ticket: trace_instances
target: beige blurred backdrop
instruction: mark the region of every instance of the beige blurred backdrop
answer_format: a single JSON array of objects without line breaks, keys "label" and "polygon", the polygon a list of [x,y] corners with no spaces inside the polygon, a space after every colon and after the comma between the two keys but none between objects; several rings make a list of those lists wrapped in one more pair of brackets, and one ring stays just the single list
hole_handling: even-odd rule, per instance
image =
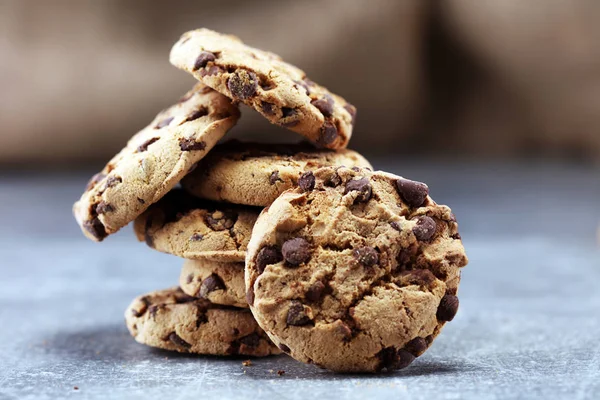
[{"label": "beige blurred backdrop", "polygon": [[[232,1],[0,0],[0,164],[33,167],[90,163],[105,160],[122,147],[127,139],[193,85],[194,79],[168,64],[169,48],[185,30],[204,27],[240,36],[248,44],[275,52],[305,70],[310,78],[341,94],[359,109],[352,147],[370,154],[393,154],[402,157],[480,158],[551,157],[587,162],[600,159],[600,0],[322,0]],[[246,108],[232,136],[250,139],[296,141],[296,135],[270,125]]]}]

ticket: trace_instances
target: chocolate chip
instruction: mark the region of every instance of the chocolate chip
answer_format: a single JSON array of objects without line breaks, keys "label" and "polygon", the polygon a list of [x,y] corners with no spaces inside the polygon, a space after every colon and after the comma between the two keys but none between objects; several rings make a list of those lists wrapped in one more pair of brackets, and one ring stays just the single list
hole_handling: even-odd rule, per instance
[{"label": "chocolate chip", "polygon": [[243,100],[255,97],[258,84],[257,76],[252,72],[242,69],[237,69],[229,78],[226,85],[234,98]]},{"label": "chocolate chip", "polygon": [[341,184],[342,182],[342,180],[340,176],[336,172],[330,176],[325,183],[325,185],[331,187],[335,187]]},{"label": "chocolate chip", "polygon": [[107,176],[103,173],[98,173],[94,175],[88,182],[85,190],[88,191],[90,190],[106,177]]},{"label": "chocolate chip", "polygon": [[186,282],[187,284],[191,284],[193,280],[194,276],[193,274],[188,274],[186,278]]},{"label": "chocolate chip", "polygon": [[306,299],[307,299],[312,302],[316,302],[320,300],[322,297],[325,291],[325,285],[320,281],[316,281],[318,282],[313,283],[307,290],[305,294]]},{"label": "chocolate chip", "polygon": [[199,73],[201,77],[218,75],[219,74],[224,72],[224,70],[220,67],[216,65],[211,65],[210,67],[206,68],[200,70]]},{"label": "chocolate chip", "polygon": [[191,344],[188,343],[184,340],[178,335],[174,332],[172,332],[168,337],[169,341],[178,346],[187,350],[191,349]]},{"label": "chocolate chip", "polygon": [[325,117],[329,117],[332,115],[333,111],[333,107],[334,103],[333,99],[330,95],[326,95],[322,98],[311,101],[311,104],[315,106]]},{"label": "chocolate chip", "polygon": [[348,103],[347,102],[344,106],[344,109],[351,115],[352,119],[352,124],[354,125],[356,117],[356,107]]},{"label": "chocolate chip", "polygon": [[260,337],[257,333],[253,333],[251,334],[246,336],[239,339],[238,339],[240,343],[252,348],[255,348],[259,346],[260,342]]},{"label": "chocolate chip", "polygon": [[401,178],[396,181],[397,190],[400,195],[404,200],[410,207],[420,207],[424,202],[428,195],[429,191],[428,186],[423,183],[405,179]]},{"label": "chocolate chip", "polygon": [[198,69],[203,68],[207,65],[208,62],[215,61],[216,57],[213,53],[205,51],[202,51],[198,56],[195,61],[193,69],[193,71],[197,71]]},{"label": "chocolate chip", "polygon": [[297,113],[296,109],[287,107],[283,107],[281,108],[282,114],[282,119],[289,118],[295,116]]},{"label": "chocolate chip", "polygon": [[96,213],[99,214],[104,214],[109,212],[113,212],[115,210],[113,206],[107,202],[101,201],[96,207]]},{"label": "chocolate chip", "polygon": [[379,255],[377,251],[372,247],[368,246],[364,246],[353,250],[353,254],[354,258],[361,264],[366,267],[371,267],[379,262]]},{"label": "chocolate chip", "polygon": [[203,141],[198,142],[193,139],[181,138],[179,140],[180,149],[183,151],[187,151],[204,150],[206,147],[206,143]]},{"label": "chocolate chip", "polygon": [[435,233],[437,228],[436,222],[431,218],[427,216],[423,216],[418,219],[416,224],[412,230],[416,238],[420,241],[426,241],[431,239]]},{"label": "chocolate chip", "polygon": [[202,240],[204,236],[202,234],[198,233],[194,233],[190,238],[189,240],[192,241],[200,241]]},{"label": "chocolate chip", "polygon": [[170,117],[160,121],[155,127],[155,129],[160,129],[167,126],[173,121],[174,117]]},{"label": "chocolate chip", "polygon": [[134,317],[141,317],[147,310],[150,305],[150,301],[148,297],[145,296],[140,299],[142,303],[142,305],[139,309],[139,310],[132,309],[132,313]]},{"label": "chocolate chip", "polygon": [[320,134],[319,143],[325,145],[329,145],[333,143],[336,139],[338,135],[338,131],[335,125],[329,121],[325,121],[320,130]]},{"label": "chocolate chip", "polygon": [[282,343],[280,343],[278,347],[279,347],[279,349],[285,353],[289,354],[291,351],[291,349],[286,345]]},{"label": "chocolate chip", "polygon": [[313,172],[309,171],[304,173],[299,177],[298,184],[301,190],[304,192],[312,191],[314,189],[316,180],[314,175]]},{"label": "chocolate chip", "polygon": [[462,238],[460,234],[461,233],[457,233],[453,235],[451,235],[451,237],[452,239],[457,240],[462,240]]},{"label": "chocolate chip", "polygon": [[273,171],[270,176],[269,179],[270,184],[273,185],[278,181],[282,181],[279,177],[279,171],[275,170],[277,171]]},{"label": "chocolate chip", "polygon": [[198,328],[203,324],[208,322],[208,318],[206,314],[206,308],[202,306],[198,305],[197,307],[196,314],[196,328]]},{"label": "chocolate chip", "polygon": [[300,326],[308,324],[312,320],[305,314],[304,306],[298,301],[292,301],[289,308],[286,321],[288,325],[296,326]]},{"label": "chocolate chip", "polygon": [[209,227],[213,230],[218,231],[227,230],[231,229],[234,225],[238,217],[236,213],[232,212],[220,212],[218,211],[211,214],[206,215],[205,221]]},{"label": "chocolate chip", "polygon": [[138,147],[136,151],[139,152],[143,152],[147,151],[148,147],[152,144],[159,140],[161,138],[155,137],[154,137],[147,140],[139,146]]},{"label": "chocolate chip", "polygon": [[246,293],[246,295],[245,295],[247,303],[251,306],[253,305],[255,297],[254,289],[253,286],[250,286],[250,287]]},{"label": "chocolate chip", "polygon": [[415,360],[415,356],[403,349],[402,349],[398,351],[398,359],[397,363],[395,367],[397,369],[402,369],[407,367]]},{"label": "chocolate chip", "polygon": [[385,370],[390,370],[394,369],[397,364],[399,359],[396,349],[393,347],[388,347],[383,349],[377,354],[377,358],[380,360],[378,368],[380,370],[387,369]]},{"label": "chocolate chip", "polygon": [[345,191],[344,195],[352,191],[358,191],[359,193],[354,202],[367,202],[371,198],[372,192],[372,188],[368,178],[362,178],[355,180],[351,180],[346,183]]},{"label": "chocolate chip", "polygon": [[421,337],[416,337],[410,341],[405,345],[404,349],[416,357],[417,357],[424,353],[427,348],[428,345],[425,339]]},{"label": "chocolate chip", "polygon": [[446,294],[441,300],[437,310],[437,320],[445,322],[452,321],[456,314],[458,310],[459,304],[459,300],[457,296]]},{"label": "chocolate chip", "polygon": [[198,292],[198,297],[203,298],[207,298],[208,294],[216,290],[222,290],[226,287],[220,277],[215,274],[211,274],[210,276],[203,280]]},{"label": "chocolate chip", "polygon": [[122,178],[117,176],[109,176],[106,181],[105,188],[111,188],[122,182]]},{"label": "chocolate chip", "polygon": [[204,107],[201,107],[188,116],[184,122],[188,122],[193,121],[204,116],[208,115],[208,109]]},{"label": "chocolate chip", "polygon": [[275,115],[275,105],[267,102],[262,101],[261,104],[261,110],[262,110],[264,114],[271,115],[269,116]]},{"label": "chocolate chip", "polygon": [[149,247],[154,248],[154,239],[150,231],[152,227],[153,223],[153,221],[152,214],[150,214],[145,224],[144,238],[146,243]]},{"label": "chocolate chip", "polygon": [[160,306],[158,305],[153,305],[148,308],[148,311],[151,318],[155,319],[157,313],[160,308]]},{"label": "chocolate chip", "polygon": [[309,95],[311,92],[309,86],[303,81],[294,81],[298,86],[302,87],[305,91],[306,95]]},{"label": "chocolate chip", "polygon": [[310,245],[305,239],[301,238],[295,238],[286,241],[282,246],[282,251],[283,257],[287,264],[294,266],[299,266],[299,265],[309,261],[312,255]]},{"label": "chocolate chip", "polygon": [[83,227],[95,238],[100,241],[104,239],[107,235],[105,228],[101,221],[97,217],[83,223]]},{"label": "chocolate chip", "polygon": [[390,223],[390,226],[397,231],[400,232],[402,231],[400,224],[396,221],[394,221]]},{"label": "chocolate chip", "polygon": [[275,264],[281,261],[283,257],[280,251],[274,246],[264,246],[258,253],[256,259],[256,263],[255,261],[257,272],[260,274],[262,274],[267,265]]}]

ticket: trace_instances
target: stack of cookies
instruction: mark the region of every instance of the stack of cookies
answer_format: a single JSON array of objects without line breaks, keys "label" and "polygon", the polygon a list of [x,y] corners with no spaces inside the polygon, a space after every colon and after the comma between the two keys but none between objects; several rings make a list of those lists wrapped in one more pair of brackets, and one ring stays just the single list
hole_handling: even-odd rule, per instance
[{"label": "stack of cookies", "polygon": [[[455,218],[448,207],[434,203],[425,184],[375,170],[363,156],[347,148],[357,110],[343,99],[308,79],[304,72],[268,52],[249,47],[234,37],[203,29],[185,33],[171,50],[171,64],[192,74],[200,82],[172,106],[161,112],[147,127],[132,137],[126,147],[91,179],[84,194],[74,206],[74,214],[86,237],[99,242],[134,220],[135,235],[153,249],[183,258],[179,286],[136,297],[125,313],[128,329],[138,342],[163,349],[200,354],[264,356],[284,352],[298,360],[341,372],[371,372],[404,368],[429,347],[446,322],[452,320],[458,308],[457,292],[461,269],[467,262]],[[239,103],[251,107],[273,123],[298,133],[309,141],[293,145],[248,143],[232,141],[217,144],[240,118]]]}]

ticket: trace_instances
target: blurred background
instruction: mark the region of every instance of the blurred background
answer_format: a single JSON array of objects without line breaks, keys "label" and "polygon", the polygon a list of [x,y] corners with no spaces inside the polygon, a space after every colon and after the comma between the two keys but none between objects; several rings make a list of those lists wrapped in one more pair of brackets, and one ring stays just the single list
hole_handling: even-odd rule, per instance
[{"label": "blurred background", "polygon": [[[275,52],[305,70],[309,77],[345,97],[359,108],[357,124],[351,146],[370,155],[425,156],[446,159],[496,159],[548,158],[595,164],[600,158],[600,4],[595,0],[442,0],[343,0],[301,1],[283,0],[187,1],[1,0],[0,13],[0,165],[18,169],[87,164],[100,165],[125,144],[126,140],[193,85],[195,79],[168,64],[169,49],[184,31],[202,26],[239,36],[248,44]],[[297,136],[270,125],[248,109],[232,136],[256,139],[296,140]]]}]

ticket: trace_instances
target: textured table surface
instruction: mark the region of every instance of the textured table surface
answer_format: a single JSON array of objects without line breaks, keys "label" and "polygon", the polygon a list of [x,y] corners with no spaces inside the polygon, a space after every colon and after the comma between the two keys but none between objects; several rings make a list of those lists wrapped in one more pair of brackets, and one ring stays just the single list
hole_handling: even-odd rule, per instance
[{"label": "textured table surface", "polygon": [[134,342],[124,327],[123,311],[135,295],[176,284],[181,262],[174,257],[157,253],[136,242],[129,228],[98,245],[80,236],[69,210],[85,183],[88,173],[58,174],[0,174],[0,399],[111,398],[228,399],[233,398],[320,399],[409,398],[414,399],[553,399],[600,399],[600,253],[596,237],[600,214],[600,173],[599,169],[550,165],[407,165],[383,160],[375,166],[429,183],[434,200],[450,205],[458,216],[470,263],[463,271],[460,314],[445,329],[429,351],[406,370],[386,375],[338,375],[299,363],[285,356],[254,360],[252,366],[242,367],[242,359],[184,356],[147,348]]}]

